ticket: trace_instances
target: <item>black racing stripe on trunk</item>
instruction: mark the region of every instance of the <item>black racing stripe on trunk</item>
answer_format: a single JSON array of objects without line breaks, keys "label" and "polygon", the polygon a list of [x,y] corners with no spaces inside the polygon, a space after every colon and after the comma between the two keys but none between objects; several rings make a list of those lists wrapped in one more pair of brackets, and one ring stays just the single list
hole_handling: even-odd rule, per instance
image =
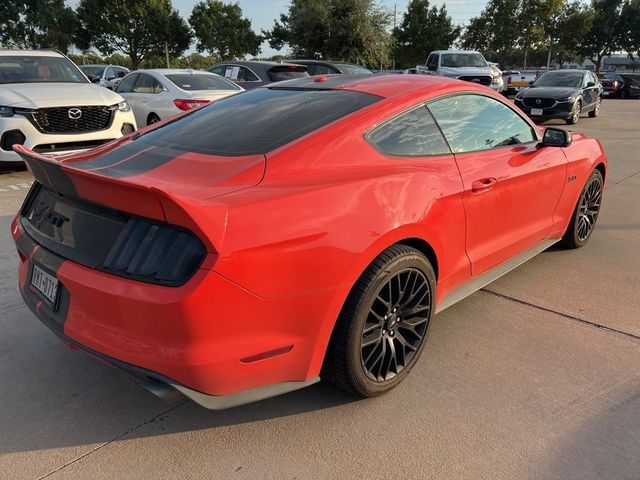
[{"label": "black racing stripe on trunk", "polygon": [[96,172],[102,175],[117,178],[123,178],[138,175],[150,171],[175,159],[180,153],[172,149],[160,147],[141,151],[136,155],[127,160],[109,167],[102,168]]},{"label": "black racing stripe on trunk", "polygon": [[59,164],[52,163],[45,161],[38,160],[26,154],[20,154],[28,165],[37,181],[49,187],[54,190],[67,195],[77,196],[76,188],[71,179],[62,169]]},{"label": "black racing stripe on trunk", "polygon": [[31,239],[24,233],[18,237],[15,241],[16,247],[20,253],[26,257],[30,255],[32,250],[35,245]]},{"label": "black racing stripe on trunk", "polygon": [[118,147],[96,158],[82,162],[72,163],[73,167],[83,170],[89,170],[102,169],[106,167],[110,167],[117,163],[122,161],[139,153],[143,150],[140,146],[134,143],[130,143]]}]

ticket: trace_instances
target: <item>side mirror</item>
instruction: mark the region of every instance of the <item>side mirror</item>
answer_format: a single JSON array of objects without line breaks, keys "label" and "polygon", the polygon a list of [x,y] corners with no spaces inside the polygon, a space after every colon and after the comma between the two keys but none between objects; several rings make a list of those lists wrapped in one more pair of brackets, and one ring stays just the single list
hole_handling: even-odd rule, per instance
[{"label": "side mirror", "polygon": [[596,87],[596,83],[592,81],[590,81],[586,84],[586,88]]},{"label": "side mirror", "polygon": [[542,145],[544,147],[567,147],[571,145],[572,141],[572,136],[571,132],[559,128],[549,127],[545,129],[543,136]]},{"label": "side mirror", "polygon": [[112,81],[117,78],[114,76],[110,76],[105,79],[108,81]]},{"label": "side mirror", "polygon": [[101,76],[91,76],[90,79],[92,83],[99,83],[101,78],[99,77]]}]

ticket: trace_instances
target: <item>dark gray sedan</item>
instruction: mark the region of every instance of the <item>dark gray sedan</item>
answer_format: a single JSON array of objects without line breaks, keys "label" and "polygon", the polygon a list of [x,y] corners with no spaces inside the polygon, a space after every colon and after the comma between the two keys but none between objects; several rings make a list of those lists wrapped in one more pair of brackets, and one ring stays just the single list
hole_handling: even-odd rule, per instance
[{"label": "dark gray sedan", "polygon": [[208,71],[224,77],[232,81],[246,90],[272,83],[296,78],[309,76],[307,70],[306,66],[289,63],[285,63],[266,61],[227,61],[225,62],[220,62],[211,67]]}]

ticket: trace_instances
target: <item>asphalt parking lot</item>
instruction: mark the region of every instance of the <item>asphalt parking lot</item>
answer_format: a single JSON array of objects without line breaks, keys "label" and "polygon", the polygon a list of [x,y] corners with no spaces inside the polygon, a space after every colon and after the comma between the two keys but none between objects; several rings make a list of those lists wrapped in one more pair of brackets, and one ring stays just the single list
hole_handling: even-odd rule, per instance
[{"label": "asphalt parking lot", "polygon": [[603,207],[596,230],[587,247],[569,252],[553,248],[434,318],[424,355],[407,380],[392,392],[378,399],[356,400],[323,383],[292,394],[222,412],[208,411],[187,400],[167,405],[142,389],[132,378],[63,345],[24,307],[16,286],[17,256],[8,227],[32,180],[27,172],[0,174],[0,478],[90,478],[343,479],[347,478],[460,479],[640,479],[640,134],[640,100],[608,100],[597,119],[583,117],[573,129],[601,138],[608,152],[610,165]]}]

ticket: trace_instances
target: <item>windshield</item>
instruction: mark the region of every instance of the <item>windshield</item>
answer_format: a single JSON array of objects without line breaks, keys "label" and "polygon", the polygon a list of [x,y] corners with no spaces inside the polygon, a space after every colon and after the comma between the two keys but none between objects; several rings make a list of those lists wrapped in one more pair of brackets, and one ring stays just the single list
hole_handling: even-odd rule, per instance
[{"label": "windshield", "polygon": [[567,72],[555,71],[553,72],[548,72],[542,75],[539,79],[535,81],[534,86],[546,86],[569,87],[579,87],[582,85],[583,73],[579,72]]},{"label": "windshield", "polygon": [[487,64],[483,57],[478,53],[446,53],[442,54],[441,63],[441,67],[452,67],[456,68],[463,67],[487,67]]},{"label": "windshield", "polygon": [[105,67],[101,66],[80,66],[79,68],[88,76],[94,76],[101,77],[105,69]]},{"label": "windshield", "polygon": [[359,65],[349,64],[336,64],[335,66],[344,74],[373,74],[373,72],[366,68]]},{"label": "windshield", "polygon": [[38,56],[0,56],[0,84],[21,83],[45,83],[49,82],[70,83],[88,83],[88,81],[71,61],[64,57]]},{"label": "windshield", "polygon": [[241,90],[238,86],[232,82],[222,77],[211,74],[170,74],[165,77],[179,88],[188,91],[211,90]]}]

